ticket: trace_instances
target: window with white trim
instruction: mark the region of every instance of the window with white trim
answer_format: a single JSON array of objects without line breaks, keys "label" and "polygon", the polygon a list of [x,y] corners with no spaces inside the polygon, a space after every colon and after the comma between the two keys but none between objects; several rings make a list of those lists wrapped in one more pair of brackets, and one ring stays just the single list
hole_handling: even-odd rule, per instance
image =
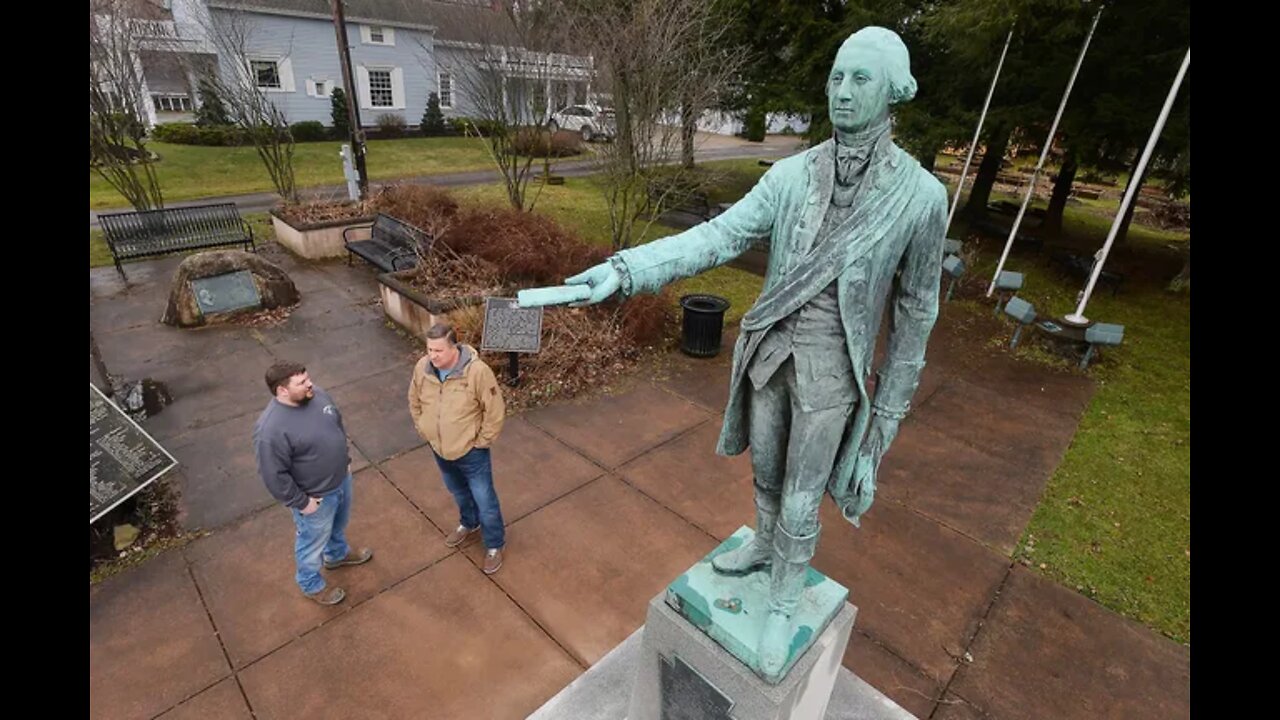
[{"label": "window with white trim", "polygon": [[364,44],[370,45],[395,46],[395,31],[393,27],[361,24],[359,27],[361,39]]},{"label": "window with white trim", "polygon": [[328,81],[322,80],[317,80],[315,83],[315,95],[318,97],[328,97],[330,88]]},{"label": "window with white trim", "polygon": [[371,106],[375,108],[391,108],[395,106],[392,79],[392,73],[390,69],[368,69],[370,98]]},{"label": "window with white trim", "polygon": [[250,65],[256,86],[261,89],[282,89],[281,77],[278,60],[251,60]]},{"label": "window with white trim", "polygon": [[162,112],[191,112],[193,108],[190,96],[177,94],[165,95],[154,94],[152,98],[153,103],[157,111]]},{"label": "window with white trim", "polygon": [[442,71],[438,75],[439,102],[442,109],[452,109],[453,105],[453,86],[451,73]]}]

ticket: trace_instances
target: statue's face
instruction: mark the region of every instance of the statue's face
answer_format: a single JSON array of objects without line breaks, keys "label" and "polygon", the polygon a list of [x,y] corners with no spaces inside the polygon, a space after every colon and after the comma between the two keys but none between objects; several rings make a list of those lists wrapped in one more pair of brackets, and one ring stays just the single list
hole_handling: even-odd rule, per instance
[{"label": "statue's face", "polygon": [[889,113],[890,86],[880,50],[869,42],[854,42],[843,45],[834,62],[829,76],[827,88],[829,116],[835,129],[840,132],[856,132],[887,117]]}]

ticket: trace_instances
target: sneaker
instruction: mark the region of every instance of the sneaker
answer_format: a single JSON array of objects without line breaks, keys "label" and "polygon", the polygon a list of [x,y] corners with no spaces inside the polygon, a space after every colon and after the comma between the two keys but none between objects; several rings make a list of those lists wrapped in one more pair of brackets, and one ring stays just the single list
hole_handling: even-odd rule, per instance
[{"label": "sneaker", "polygon": [[324,561],[324,568],[331,570],[346,566],[350,566],[363,564],[369,561],[372,557],[373,553],[370,548],[362,548],[361,550],[349,552],[345,558],[337,561]]},{"label": "sneaker", "polygon": [[485,555],[483,571],[486,575],[491,575],[497,572],[502,565],[503,561],[502,549],[488,549]]},{"label": "sneaker", "polygon": [[314,593],[305,594],[306,597],[323,606],[330,606],[335,605],[341,602],[345,599],[345,591],[337,587],[330,587]]},{"label": "sneaker", "polygon": [[460,524],[455,530],[446,537],[445,541],[445,545],[451,548],[459,546],[465,542],[481,529],[479,526],[469,529]]}]

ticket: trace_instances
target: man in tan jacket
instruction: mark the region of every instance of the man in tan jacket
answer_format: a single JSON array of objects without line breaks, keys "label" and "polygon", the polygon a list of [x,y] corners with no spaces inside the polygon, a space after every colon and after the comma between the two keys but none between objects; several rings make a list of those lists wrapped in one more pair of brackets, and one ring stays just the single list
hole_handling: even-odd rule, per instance
[{"label": "man in tan jacket", "polygon": [[487,549],[483,571],[487,574],[496,573],[503,563],[502,550],[505,544],[504,522],[493,481],[490,447],[500,433],[505,415],[504,399],[493,372],[470,346],[458,343],[453,328],[447,324],[437,323],[427,333],[427,353],[415,366],[408,394],[410,412],[418,433],[431,447],[447,488],[453,495],[460,512],[460,525],[444,540],[448,547],[458,547],[480,531]]}]

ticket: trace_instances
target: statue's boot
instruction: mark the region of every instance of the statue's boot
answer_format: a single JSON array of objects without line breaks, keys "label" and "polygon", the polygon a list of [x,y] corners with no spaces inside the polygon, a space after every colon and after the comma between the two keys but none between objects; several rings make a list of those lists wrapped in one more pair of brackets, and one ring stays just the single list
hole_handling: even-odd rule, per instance
[{"label": "statue's boot", "polygon": [[793,627],[792,619],[805,587],[808,564],[815,552],[819,530],[805,536],[797,536],[787,532],[779,523],[775,529],[772,557],[769,609],[758,649],[761,674],[767,678],[778,675],[789,660],[792,650]]},{"label": "statue's boot", "polygon": [[712,560],[713,569],[721,574],[736,575],[746,575],[767,567],[771,560],[774,531],[780,508],[780,495],[768,492],[756,485],[755,492],[756,516],[755,535],[741,546],[716,556]]}]

